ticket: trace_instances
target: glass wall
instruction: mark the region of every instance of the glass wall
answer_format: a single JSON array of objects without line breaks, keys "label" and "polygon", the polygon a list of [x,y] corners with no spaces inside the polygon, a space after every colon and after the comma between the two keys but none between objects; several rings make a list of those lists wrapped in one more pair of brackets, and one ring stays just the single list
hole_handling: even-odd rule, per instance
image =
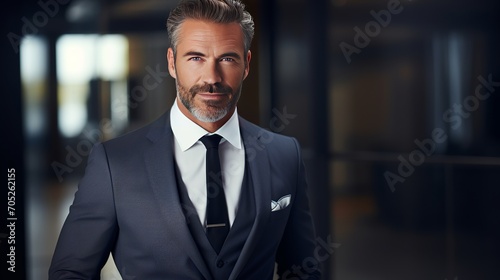
[{"label": "glass wall", "polygon": [[461,5],[447,1],[332,1],[329,40],[331,69],[329,83],[329,133],[330,183],[333,211],[332,224],[337,241],[342,244],[335,254],[332,273],[337,279],[491,279],[497,274],[495,263],[500,262],[499,243],[494,237],[500,233],[500,213],[495,202],[500,181],[500,139],[497,133],[500,101],[496,95],[500,79],[498,30],[493,10],[498,11],[498,5],[485,1],[468,2]]}]

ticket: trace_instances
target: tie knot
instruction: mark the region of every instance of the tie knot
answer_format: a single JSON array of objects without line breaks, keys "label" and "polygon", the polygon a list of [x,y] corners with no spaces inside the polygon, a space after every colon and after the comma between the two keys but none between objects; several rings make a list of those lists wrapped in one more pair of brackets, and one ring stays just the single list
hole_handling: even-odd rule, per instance
[{"label": "tie knot", "polygon": [[207,135],[203,136],[200,140],[205,146],[207,149],[212,148],[218,148],[222,136],[215,134],[209,136]]}]

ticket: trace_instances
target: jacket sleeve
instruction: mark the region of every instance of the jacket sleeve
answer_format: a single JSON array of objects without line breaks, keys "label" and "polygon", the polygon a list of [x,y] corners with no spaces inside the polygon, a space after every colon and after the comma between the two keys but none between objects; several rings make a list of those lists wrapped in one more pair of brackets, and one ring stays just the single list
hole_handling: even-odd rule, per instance
[{"label": "jacket sleeve", "polygon": [[297,173],[295,196],[290,215],[284,233],[282,240],[278,249],[277,259],[279,279],[321,279],[320,261],[315,256],[315,233],[308,202],[306,176],[303,162],[300,155],[300,148],[297,140],[293,139],[295,145],[297,156]]},{"label": "jacket sleeve", "polygon": [[117,230],[116,215],[114,205],[113,190],[106,152],[103,144],[98,144],[93,149],[89,157],[85,174],[79,185],[67,218],[61,231],[49,271],[49,279],[100,279],[100,271],[107,260],[116,238]]}]

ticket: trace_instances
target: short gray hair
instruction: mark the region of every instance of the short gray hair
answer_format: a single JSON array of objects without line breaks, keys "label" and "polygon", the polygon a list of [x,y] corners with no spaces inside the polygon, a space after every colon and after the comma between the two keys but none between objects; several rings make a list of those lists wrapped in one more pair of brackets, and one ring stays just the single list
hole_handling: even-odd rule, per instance
[{"label": "short gray hair", "polygon": [[252,17],[245,9],[245,5],[239,0],[181,0],[177,6],[177,7],[172,10],[167,21],[167,28],[171,45],[175,54],[178,41],[180,25],[187,19],[206,20],[216,23],[237,23],[241,26],[244,36],[244,44],[245,52],[249,51],[254,32],[254,23]]}]

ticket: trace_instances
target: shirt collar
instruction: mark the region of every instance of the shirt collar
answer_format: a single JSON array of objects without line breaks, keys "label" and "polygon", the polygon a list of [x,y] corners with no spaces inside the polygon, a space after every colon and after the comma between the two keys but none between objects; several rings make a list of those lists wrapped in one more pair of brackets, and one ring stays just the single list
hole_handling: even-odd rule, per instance
[{"label": "shirt collar", "polygon": [[[193,146],[201,137],[210,133],[186,117],[180,110],[178,106],[177,100],[175,100],[170,112],[171,123],[171,127],[175,138],[179,144],[182,151],[184,152]],[[242,149],[240,130],[238,117],[237,113],[237,109],[235,109],[234,113],[228,121],[220,128],[212,134],[217,134],[223,137],[223,141],[227,141],[238,149]]]}]

